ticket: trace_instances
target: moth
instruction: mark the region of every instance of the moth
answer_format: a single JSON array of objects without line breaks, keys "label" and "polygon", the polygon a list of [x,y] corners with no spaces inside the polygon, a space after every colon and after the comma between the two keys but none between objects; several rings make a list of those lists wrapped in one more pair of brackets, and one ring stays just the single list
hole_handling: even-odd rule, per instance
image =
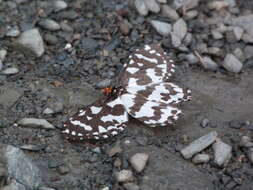
[{"label": "moth", "polygon": [[172,124],[178,119],[182,112],[177,106],[180,102],[189,101],[191,98],[191,91],[188,89],[184,89],[171,82],[170,79],[175,71],[174,61],[168,57],[159,44],[154,44],[150,45],[145,45],[142,49],[137,49],[130,55],[128,64],[124,64],[124,67],[122,71],[119,75],[115,86],[111,88],[106,88],[104,89],[106,96],[81,109],[64,123],[62,132],[69,140],[96,140],[105,139],[117,135],[125,129],[129,120],[129,115],[139,120],[145,124],[153,127],[158,126],[167,126]]}]

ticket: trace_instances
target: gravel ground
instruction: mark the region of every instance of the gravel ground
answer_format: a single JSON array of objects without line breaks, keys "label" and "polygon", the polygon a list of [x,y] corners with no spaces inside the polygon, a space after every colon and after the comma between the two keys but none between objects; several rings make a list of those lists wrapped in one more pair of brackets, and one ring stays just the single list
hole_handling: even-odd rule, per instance
[{"label": "gravel ground", "polygon": [[[94,1],[82,0],[49,1],[27,0],[0,0],[0,189],[9,190],[28,190],[32,189],[45,190],[69,189],[78,190],[150,190],[154,189],[163,190],[171,189],[190,190],[200,189],[213,190],[219,189],[250,190],[253,185],[253,135],[253,85],[253,4],[251,0],[238,1],[234,0],[137,0],[122,1],[118,0],[98,0]],[[189,103],[182,106],[184,116],[175,126],[166,128],[149,128],[132,118],[128,127],[121,135],[107,141],[90,144],[71,143],[63,139],[60,133],[61,124],[79,108],[92,102],[102,96],[100,89],[108,85],[120,71],[128,56],[135,48],[160,41],[164,49],[176,62],[177,69],[174,81],[191,89],[193,100]]]}]

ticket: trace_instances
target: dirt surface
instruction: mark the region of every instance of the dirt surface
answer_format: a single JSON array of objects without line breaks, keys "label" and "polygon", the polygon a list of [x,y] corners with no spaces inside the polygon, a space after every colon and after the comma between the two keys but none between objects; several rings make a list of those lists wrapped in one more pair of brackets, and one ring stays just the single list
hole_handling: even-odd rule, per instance
[{"label": "dirt surface", "polygon": [[[170,37],[161,37],[148,22],[153,19],[175,23],[159,14],[151,13],[145,17],[139,16],[131,2],[112,0],[87,1],[83,0],[67,1],[68,8],[59,12],[55,12],[51,1],[28,1],[24,0],[0,1],[0,49],[7,49],[7,56],[3,62],[3,70],[13,67],[18,68],[19,72],[8,75],[4,74],[0,75],[0,143],[11,145],[21,148],[28,157],[37,165],[41,172],[42,186],[55,189],[94,190],[118,190],[122,189],[135,190],[133,186],[127,187],[125,183],[118,182],[115,176],[119,170],[128,169],[133,171],[134,178],[131,183],[137,185],[140,190],[172,190],[223,189],[250,190],[253,186],[253,174],[252,165],[246,155],[246,150],[240,147],[239,143],[242,136],[252,137],[253,125],[253,73],[252,66],[253,56],[242,59],[243,69],[237,74],[226,71],[221,65],[226,54],[237,48],[244,50],[245,46],[253,45],[242,40],[231,43],[226,33],[222,39],[215,40],[210,37],[211,30],[215,27],[208,20],[243,15],[251,13],[253,9],[251,1],[239,1],[234,8],[216,11],[209,10],[206,5],[208,1],[202,1],[193,9],[198,11],[198,16],[192,19],[186,19],[188,30],[193,36],[192,42],[186,46],[187,50],[173,47]],[[102,96],[100,89],[103,85],[117,76],[124,63],[128,61],[127,57],[135,48],[155,42],[162,42],[163,48],[176,62],[177,69],[173,82],[189,87],[192,91],[192,101],[181,106],[184,115],[174,126],[151,128],[132,118],[126,130],[118,136],[109,140],[92,144],[84,143],[72,143],[62,138],[60,131],[63,122],[79,108],[92,102]],[[194,140],[206,134],[211,131],[217,131],[219,137],[223,141],[232,146],[232,157],[227,166],[223,168],[217,166],[213,161],[213,151],[211,147],[201,151],[210,155],[211,159],[208,163],[196,165],[182,157],[180,150]],[[21,53],[15,44],[19,35],[14,37],[5,36],[12,29],[18,28],[21,33],[34,27],[38,27],[44,42],[45,52],[42,56],[37,58],[26,53]],[[209,54],[220,67],[214,72],[203,68],[200,62],[195,64],[189,63],[181,57],[194,52],[200,42],[221,49],[221,54],[215,55]],[[44,118],[57,128],[51,130],[13,125],[21,118]],[[149,160],[144,170],[140,173],[134,171],[129,161],[130,157],[139,151],[149,154]],[[43,29],[38,23],[46,17],[69,25],[70,29],[54,31]],[[131,26],[128,33],[119,28],[120,24],[127,19]],[[208,119],[209,123],[205,128],[200,125],[203,119]],[[117,147],[122,149],[114,155],[108,154]],[[53,114],[45,114],[46,107],[53,110]],[[207,30],[207,36],[202,40],[198,39]],[[9,180],[3,184],[0,177],[0,185],[7,185]],[[67,43],[71,44],[72,48],[66,49]],[[174,1],[168,1],[169,6]],[[183,16],[180,8],[179,15]],[[208,54],[203,52],[201,56]],[[0,161],[0,172],[2,167]]]}]

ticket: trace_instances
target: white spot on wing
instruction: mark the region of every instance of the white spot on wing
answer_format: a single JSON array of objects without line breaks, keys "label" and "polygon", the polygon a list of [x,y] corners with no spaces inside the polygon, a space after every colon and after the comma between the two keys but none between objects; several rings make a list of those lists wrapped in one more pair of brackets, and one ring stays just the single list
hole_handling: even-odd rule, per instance
[{"label": "white spot on wing", "polygon": [[134,67],[129,67],[125,70],[132,74],[136,73],[139,69]]},{"label": "white spot on wing", "polygon": [[90,109],[93,115],[94,114],[98,114],[102,109],[102,107],[99,107],[91,106]]},{"label": "white spot on wing", "polygon": [[106,104],[109,106],[113,108],[115,105],[122,104],[121,100],[119,99],[121,98],[118,98]]},{"label": "white spot on wing", "polygon": [[70,132],[70,130],[69,129],[65,129],[65,130],[61,132],[64,133],[69,134]]},{"label": "white spot on wing", "polygon": [[[144,48],[146,51],[150,50],[152,48],[148,45],[145,45]],[[138,49],[137,48],[137,50],[138,50]]]},{"label": "white spot on wing", "polygon": [[107,131],[104,127],[100,126],[98,126],[99,133],[106,133]]},{"label": "white spot on wing", "polygon": [[80,122],[81,121],[75,120],[76,121],[71,120],[70,122],[74,125],[80,126],[81,127],[88,131],[91,131],[92,129],[92,127]]},{"label": "white spot on wing", "polygon": [[144,56],[145,55],[139,54],[135,54],[136,57],[140,59],[143,59],[152,63],[156,63],[157,64],[158,63],[157,59],[153,58],[149,58]]}]

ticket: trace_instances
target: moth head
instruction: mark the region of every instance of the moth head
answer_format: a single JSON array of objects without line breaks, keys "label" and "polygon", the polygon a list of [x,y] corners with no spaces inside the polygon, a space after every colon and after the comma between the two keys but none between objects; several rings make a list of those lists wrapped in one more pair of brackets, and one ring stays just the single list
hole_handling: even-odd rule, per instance
[{"label": "moth head", "polygon": [[112,87],[107,87],[102,89],[103,94],[107,96],[112,93],[113,90]]}]

